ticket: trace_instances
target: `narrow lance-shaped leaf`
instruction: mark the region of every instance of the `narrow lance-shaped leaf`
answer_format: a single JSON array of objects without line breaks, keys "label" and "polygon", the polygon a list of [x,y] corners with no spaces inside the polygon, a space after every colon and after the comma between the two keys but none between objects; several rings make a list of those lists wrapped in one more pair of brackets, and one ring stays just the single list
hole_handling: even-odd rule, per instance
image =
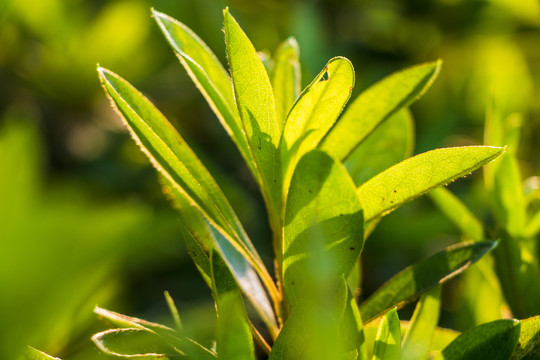
[{"label": "narrow lance-shaped leaf", "polygon": [[446,281],[459,274],[495,247],[497,243],[492,241],[462,243],[451,246],[413,265],[407,267],[390,279],[360,305],[360,310],[365,322],[369,322],[394,306],[400,308],[413,300],[426,291],[437,285]]},{"label": "narrow lance-shaped leaf", "polygon": [[211,252],[210,256],[212,267],[212,283],[213,287],[212,291],[216,305],[218,319],[217,326],[216,346],[218,359],[229,360],[229,359],[248,360],[255,360],[254,347],[249,322],[242,298],[241,294],[234,279],[227,266],[215,252]]},{"label": "narrow lance-shaped leaf", "polygon": [[520,323],[516,320],[497,320],[492,322],[486,323],[465,331],[444,349],[440,353],[434,360],[476,360],[480,359],[501,360],[507,360],[511,355],[518,341],[520,333]]},{"label": "narrow lance-shaped leaf", "polygon": [[513,360],[529,359],[531,360],[540,358],[540,316],[537,316],[526,319],[520,321],[520,333],[518,342],[510,359]]},{"label": "narrow lance-shaped leaf", "polygon": [[428,353],[433,335],[439,319],[440,306],[441,286],[439,285],[422,295],[416,307],[410,322],[410,325],[405,334],[402,346],[402,360],[422,360],[427,358]]},{"label": "narrow lance-shaped leaf", "polygon": [[274,54],[273,63],[274,64],[271,76],[272,85],[274,92],[276,107],[276,112],[277,120],[284,123],[288,113],[300,93],[301,78],[299,56],[299,49],[298,44],[293,36],[282,42]]},{"label": "narrow lance-shaped leaf", "polygon": [[362,204],[366,222],[391,211],[405,203],[441,185],[445,184],[469,173],[499,156],[504,152],[503,148],[480,146],[469,146],[465,147],[446,148],[429,151],[405,160],[377,175],[359,187],[357,192]]},{"label": "narrow lance-shaped leaf", "polygon": [[[170,186],[175,196],[196,207],[211,225],[226,235],[223,239],[230,241],[230,245],[249,262],[258,273],[270,293],[277,297],[275,287],[270,276],[230,205],[219,187],[204,166],[178,133],[159,111],[140,93],[127,82],[109,71],[99,67],[99,73],[104,86],[115,106],[123,116],[126,124],[132,135],[157,169],[164,177]],[[196,238],[198,229],[193,229],[192,235]]]},{"label": "narrow lance-shaped leaf", "polygon": [[330,277],[339,278],[343,276],[348,276],[363,247],[363,219],[361,206],[355,194],[354,184],[342,164],[322,151],[314,150],[305,155],[299,162],[292,179],[285,211],[283,257],[283,274],[285,293],[292,307],[299,302],[309,281],[306,277],[305,268],[315,260],[313,250],[316,245],[313,239],[321,239],[326,252],[325,256],[336,262],[335,266],[331,264],[319,264],[321,271],[327,267],[332,267]]},{"label": "narrow lance-shaped leaf", "polygon": [[[234,92],[237,105],[248,142],[249,150],[260,174],[263,195],[268,206],[272,222],[276,222],[275,218],[279,214],[280,204],[280,168],[279,155],[277,150],[282,131],[283,125],[276,117],[275,102],[272,86],[266,70],[249,39],[226,8],[224,14],[224,27],[227,53],[231,75],[233,80]],[[275,228],[277,224],[270,224]]]},{"label": "narrow lance-shaped leaf", "polygon": [[164,294],[169,310],[170,313],[172,317],[177,331],[180,333],[183,331],[183,326],[178,309],[174,301],[174,300],[168,291],[165,291]]},{"label": "narrow lance-shaped leaf", "polygon": [[429,193],[430,197],[439,208],[461,231],[469,240],[480,240],[484,238],[484,230],[482,224],[470,210],[453,194],[446,188],[441,187],[433,190]]},{"label": "narrow lance-shaped leaf", "polygon": [[47,354],[32,347],[28,346],[25,352],[24,356],[24,360],[61,360],[61,359],[48,355]]},{"label": "narrow lance-shaped leaf", "polygon": [[437,61],[413,67],[397,72],[378,82],[359,95],[349,107],[321,144],[321,148],[332,153],[341,160],[345,160],[359,144],[363,141],[384,121],[399,110],[406,107],[423,95],[434,81],[440,71],[441,61]]},{"label": "narrow lance-shaped leaf", "polygon": [[354,70],[349,60],[341,57],[337,57],[330,60],[312,82],[302,93],[289,113],[284,128],[280,146],[283,168],[285,190],[297,161],[307,152],[314,149],[336,120],[349,98],[354,84]]},{"label": "narrow lance-shaped leaf", "polygon": [[184,24],[163,13],[153,10],[153,15],[157,23],[185,69],[216,115],[225,129],[233,140],[256,178],[258,174],[253,160],[249,151],[247,140],[234,98],[231,80],[226,70],[216,56],[196,34]]},{"label": "narrow lance-shaped leaf", "polygon": [[373,360],[399,360],[400,358],[401,336],[400,323],[396,308],[390,310],[383,316],[378,328],[373,351]]},{"label": "narrow lance-shaped leaf", "polygon": [[380,125],[374,132],[354,150],[344,163],[356,185],[360,185],[379,173],[401,161],[411,156],[414,146],[414,122],[411,114],[408,109],[402,109]]},{"label": "narrow lance-shaped leaf", "polygon": [[136,328],[123,328],[119,329],[110,329],[96,334],[92,336],[92,340],[97,347],[103,352],[108,355],[119,357],[132,358],[143,358],[149,360],[165,360],[174,355],[180,355],[173,347],[168,344],[154,332],[148,330]]}]

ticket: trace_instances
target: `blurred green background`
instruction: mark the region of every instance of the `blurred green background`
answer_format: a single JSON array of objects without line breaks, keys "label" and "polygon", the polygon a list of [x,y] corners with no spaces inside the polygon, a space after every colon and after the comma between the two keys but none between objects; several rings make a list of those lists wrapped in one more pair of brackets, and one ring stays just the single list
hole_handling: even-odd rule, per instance
[{"label": "blurred green background", "polygon": [[[356,69],[355,95],[384,76],[403,67],[440,58],[444,60],[442,74],[423,99],[411,107],[417,126],[416,153],[443,146],[481,144],[486,107],[493,102],[506,114],[522,113],[523,139],[518,154],[524,178],[540,174],[540,2],[536,0],[331,0],[309,1],[264,0],[2,0],[0,6],[0,359],[14,359],[26,343],[64,359],[92,359],[102,357],[88,339],[93,332],[107,328],[91,312],[95,305],[156,321],[169,322],[162,293],[168,289],[178,304],[188,332],[208,343],[212,337],[213,307],[210,296],[184,251],[176,215],[160,192],[156,174],[125,131],[101,89],[95,70],[97,63],[120,74],[149,96],[186,138],[221,184],[266,262],[271,263],[270,237],[262,203],[255,185],[234,146],[174,56],[150,16],[151,6],[180,20],[198,33],[225,63],[221,10],[227,5],[258,49],[274,51],[280,41],[293,34],[300,44],[304,86],[308,84],[333,55],[349,57]],[[365,290],[367,294],[396,271],[446,245],[460,240],[458,233],[427,199],[420,199],[387,216],[366,243],[364,260]],[[478,173],[450,186],[480,216],[485,209]],[[445,325],[457,328],[471,325],[476,320],[447,318]],[[460,303],[449,294],[444,305],[449,312],[460,308]]]}]

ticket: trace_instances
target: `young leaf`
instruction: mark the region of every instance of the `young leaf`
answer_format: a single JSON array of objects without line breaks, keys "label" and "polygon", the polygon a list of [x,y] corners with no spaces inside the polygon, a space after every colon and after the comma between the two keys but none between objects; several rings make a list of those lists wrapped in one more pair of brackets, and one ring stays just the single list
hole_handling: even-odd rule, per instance
[{"label": "young leaf", "polygon": [[501,360],[507,360],[511,355],[518,341],[520,333],[520,325],[518,321],[514,320],[499,320],[483,324],[468,330],[464,332],[445,348],[434,360],[476,360],[480,359]]},{"label": "young leaf", "polygon": [[28,346],[24,354],[24,360],[61,360],[61,359],[48,355],[43,352],[36,349],[30,346]]},{"label": "young leaf", "polygon": [[468,239],[473,240],[482,240],[484,237],[484,232],[483,225],[469,209],[453,194],[445,188],[441,187],[431,191],[429,194],[430,197],[443,213],[447,217],[455,224]]},{"label": "young leaf", "polygon": [[377,333],[373,353],[373,360],[400,360],[401,331],[400,328],[400,323],[396,308],[393,308],[386,313],[382,318]]},{"label": "young leaf", "polygon": [[181,63],[220,121],[239,149],[246,162],[257,179],[258,174],[253,160],[249,151],[247,140],[234,98],[231,81],[226,70],[214,54],[202,40],[187,26],[165,14],[152,10],[153,15],[157,23],[178,57]]},{"label": "young leaf", "polygon": [[299,57],[299,49],[298,44],[293,36],[281,43],[274,55],[274,64],[271,78],[276,104],[276,112],[277,120],[284,124],[288,113],[300,93],[301,77]]},{"label": "young leaf", "polygon": [[213,287],[212,291],[216,305],[218,318],[217,329],[217,339],[216,344],[218,359],[229,360],[229,359],[248,360],[255,360],[254,347],[248,318],[244,306],[241,294],[233,277],[227,266],[216,252],[211,252],[210,258],[212,266],[212,283]]},{"label": "young leaf", "polygon": [[414,123],[411,113],[406,109],[402,109],[384,122],[354,150],[344,163],[355,183],[358,186],[384,170],[411,156],[414,146]]},{"label": "young leaf", "polygon": [[[347,277],[350,272],[363,247],[363,220],[361,206],[355,194],[354,184],[342,164],[327,154],[319,150],[314,150],[301,157],[292,178],[285,210],[284,241],[283,248],[283,274],[285,293],[292,307],[305,295],[304,291],[310,280],[306,276],[306,267],[315,262],[321,271],[328,269],[330,273],[325,275],[331,278]],[[323,248],[324,255],[336,264],[318,262],[313,250],[319,247]],[[323,242],[321,246],[317,241]]]},{"label": "young leaf", "polygon": [[108,355],[123,357],[136,358],[138,357],[150,360],[165,360],[172,356],[180,354],[171,346],[163,341],[163,339],[153,332],[145,329],[133,328],[122,328],[120,329],[110,329],[93,335],[91,339],[100,350]]},{"label": "young leaf", "polygon": [[494,159],[504,152],[503,148],[480,146],[470,146],[466,147],[445,148],[429,151],[405,160],[377,175],[359,187],[357,192],[362,204],[366,222],[370,221],[379,216],[386,214],[405,203],[439,186],[447,183],[467,174]]},{"label": "young leaf", "polygon": [[439,285],[422,295],[416,307],[413,315],[411,319],[410,325],[405,334],[402,346],[402,360],[421,360],[426,359],[432,338],[439,319],[440,304],[441,286]]},{"label": "young leaf", "polygon": [[406,107],[419,98],[425,93],[438,75],[442,62],[439,61],[413,67],[397,72],[378,82],[359,95],[349,107],[334,127],[322,141],[321,148],[335,155],[341,160],[345,160],[354,150],[360,144],[384,121],[401,109]]},{"label": "young leaf", "polygon": [[429,289],[452,278],[462,272],[496,246],[497,242],[491,241],[483,241],[481,242],[467,242],[451,246],[417,263],[407,267],[399,273],[392,277],[360,305],[360,310],[365,322],[371,321],[389,309],[395,306],[399,308],[410,302]]},{"label": "young leaf", "polygon": [[183,331],[183,327],[179,312],[173,299],[168,291],[165,291],[164,294],[168,307],[175,324],[176,328],[178,332],[182,332]]},{"label": "young leaf", "polygon": [[297,161],[306,153],[315,148],[336,120],[349,98],[354,84],[354,70],[349,60],[341,57],[335,57],[329,61],[323,69],[302,93],[287,116],[280,145],[285,185],[286,187]]},{"label": "young leaf", "polygon": [[520,335],[516,346],[510,360],[532,359],[536,359],[540,358],[540,316],[537,316],[526,319],[520,321]]},{"label": "young leaf", "polygon": [[235,98],[242,122],[244,131],[248,140],[249,150],[259,172],[262,183],[262,191],[271,214],[276,217],[279,212],[281,198],[279,156],[277,150],[283,127],[283,123],[276,118],[276,106],[272,86],[265,68],[257,54],[251,42],[227,9],[224,9],[224,27],[227,53],[231,74],[233,81]]}]

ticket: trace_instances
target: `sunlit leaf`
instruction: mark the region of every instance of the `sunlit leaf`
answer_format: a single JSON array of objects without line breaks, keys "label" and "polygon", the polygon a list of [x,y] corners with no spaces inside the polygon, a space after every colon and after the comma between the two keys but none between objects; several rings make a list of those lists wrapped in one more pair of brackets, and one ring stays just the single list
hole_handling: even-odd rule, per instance
[{"label": "sunlit leaf", "polygon": [[168,307],[175,324],[177,332],[182,332],[183,328],[182,322],[180,316],[178,309],[172,297],[168,291],[165,291],[164,294]]},{"label": "sunlit leaf", "polygon": [[25,352],[24,356],[24,360],[62,360],[59,358],[53,357],[47,354],[32,347],[28,346]]},{"label": "sunlit leaf", "polygon": [[249,149],[246,136],[244,132],[243,125],[234,100],[232,84],[227,72],[219,60],[203,41],[187,26],[163,13],[153,10],[153,15],[168,41],[177,55],[181,63],[216,115],[237,146],[255,176],[258,176]]},{"label": "sunlit leaf", "polygon": [[217,339],[216,344],[218,359],[239,359],[255,360],[254,347],[249,322],[240,291],[230,271],[219,255],[211,251],[212,276],[213,294],[216,305],[218,318],[217,327]]},{"label": "sunlit leaf", "polygon": [[422,295],[416,307],[410,322],[410,325],[405,334],[402,346],[402,360],[421,360],[426,359],[430,346],[431,340],[438,322],[440,309],[441,286],[439,285]]},{"label": "sunlit leaf", "polygon": [[429,195],[435,203],[444,214],[447,217],[456,225],[467,238],[471,240],[482,240],[484,237],[484,232],[483,225],[469,209],[453,194],[445,188],[441,187],[431,191]]},{"label": "sunlit leaf", "polygon": [[281,44],[276,51],[273,58],[273,69],[271,77],[272,86],[274,91],[276,106],[276,115],[278,120],[284,123],[288,113],[300,93],[301,79],[299,56],[300,56],[298,44],[294,37],[290,37]]},{"label": "sunlit leaf", "polygon": [[344,163],[355,183],[358,186],[384,170],[407,158],[412,155],[414,144],[414,124],[411,113],[406,109],[403,109],[390,117],[378,127],[354,150]]},{"label": "sunlit leaf", "polygon": [[437,187],[467,174],[494,159],[504,152],[503,148],[480,146],[469,146],[465,147],[446,148],[429,151],[403,161],[379,174],[360,186],[357,192],[363,207],[366,222],[391,211],[403,204]]},{"label": "sunlit leaf", "polygon": [[[355,187],[343,165],[322,151],[314,150],[305,155],[299,162],[292,179],[285,211],[285,219],[283,253],[283,274],[285,293],[292,307],[304,296],[304,291],[309,281],[306,277],[306,268],[313,262],[317,263],[322,272],[326,268],[331,268],[329,277],[348,276],[363,247],[363,220],[361,206],[355,194]],[[319,263],[313,251],[322,246],[325,250],[326,256],[336,264]]]},{"label": "sunlit leaf", "polygon": [[529,359],[531,360],[540,358],[540,316],[537,316],[526,319],[520,321],[520,333],[518,343],[510,359],[512,360]]},{"label": "sunlit leaf", "polygon": [[389,309],[395,306],[399,308],[410,302],[426,291],[437,285],[446,281],[459,274],[495,247],[497,243],[492,241],[484,241],[482,242],[470,242],[457,244],[450,247],[406,268],[391,278],[360,305],[360,311],[365,322],[371,321]]},{"label": "sunlit leaf", "polygon": [[323,150],[327,150],[342,160],[346,159],[354,150],[363,141],[384,121],[399,110],[406,107],[423,95],[438,75],[442,61],[438,61],[409,68],[395,73],[378,82],[362,93],[356,98],[321,144]]},{"label": "sunlit leaf", "polygon": [[335,122],[349,98],[354,84],[354,70],[349,60],[341,57],[337,57],[330,60],[322,70],[302,93],[287,116],[280,145],[284,176],[285,187],[297,162],[305,153],[315,148],[323,137]]},{"label": "sunlit leaf", "polygon": [[435,359],[438,360],[476,360],[480,359],[501,360],[507,360],[511,355],[518,341],[520,334],[520,325],[518,321],[514,320],[498,320],[492,322],[480,325],[464,332],[460,335],[442,351]]},{"label": "sunlit leaf", "polygon": [[138,358],[142,358],[146,360],[161,359],[168,359],[172,355],[179,355],[172,347],[163,341],[163,339],[153,332],[145,329],[135,328],[122,328],[120,329],[111,329],[96,334],[92,336],[92,340],[97,347],[106,354],[119,357]]},{"label": "sunlit leaf", "polygon": [[250,151],[260,175],[263,195],[272,214],[279,214],[281,195],[279,154],[277,150],[283,127],[283,122],[278,120],[276,116],[276,107],[273,90],[266,69],[257,54],[251,42],[227,9],[224,9],[224,25],[227,54],[231,75],[233,80],[234,92],[235,97]]},{"label": "sunlit leaf", "polygon": [[383,316],[378,328],[373,351],[373,360],[400,360],[401,336],[400,323],[396,308],[390,310]]}]

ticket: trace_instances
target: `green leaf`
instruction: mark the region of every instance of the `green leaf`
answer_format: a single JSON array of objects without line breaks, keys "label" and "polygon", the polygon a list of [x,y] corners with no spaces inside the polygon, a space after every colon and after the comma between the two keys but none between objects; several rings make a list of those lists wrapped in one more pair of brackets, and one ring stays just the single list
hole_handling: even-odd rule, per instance
[{"label": "green leaf", "polygon": [[279,156],[277,150],[283,127],[283,123],[276,118],[276,107],[273,90],[266,69],[257,54],[251,42],[227,9],[224,9],[224,25],[227,53],[234,89],[235,98],[242,122],[244,131],[248,141],[249,150],[260,174],[263,195],[272,217],[280,213],[281,190],[280,183],[281,174]]},{"label": "green leaf", "polygon": [[469,146],[465,147],[446,148],[429,151],[405,160],[377,175],[359,187],[357,192],[363,207],[366,222],[370,221],[377,217],[388,213],[403,204],[439,186],[447,183],[467,174],[494,159],[504,152],[503,148],[480,146]]},{"label": "green leaf", "polygon": [[323,137],[332,126],[350,97],[351,92],[354,85],[354,70],[349,60],[341,57],[335,57],[329,61],[323,69],[302,93],[294,105],[287,117],[280,145],[285,185],[286,187],[297,162],[303,155],[317,146]]},{"label": "green leaf", "polygon": [[103,352],[109,355],[120,357],[139,358],[144,358],[145,360],[162,359],[169,359],[169,356],[180,355],[157,334],[149,330],[137,328],[122,328],[120,329],[111,329],[96,334],[92,336],[92,340],[97,347]]},{"label": "green leaf", "polygon": [[525,231],[525,236],[528,237],[533,237],[538,233],[540,232],[540,210],[536,210],[538,211],[532,215],[529,220]]},{"label": "green leaf", "polygon": [[[223,248],[234,249],[229,257],[234,256],[234,260],[228,259],[229,265],[237,264],[241,271],[234,274],[247,274],[246,269],[255,269],[274,298],[276,291],[270,276],[230,205],[219,187],[206,169],[182,138],[164,117],[147,99],[128,83],[116,75],[100,67],[99,72],[103,84],[114,104],[123,116],[132,135],[157,169],[163,176],[169,188],[166,192],[170,193],[179,204],[186,218],[187,230],[191,234],[186,236],[188,246],[195,254],[200,251],[193,242],[192,236],[203,244],[217,243],[211,237],[204,221],[208,221],[211,226],[224,235],[219,238],[223,256],[228,257]],[[274,317],[264,291],[250,285],[258,283],[256,276],[250,276],[250,280],[240,281],[247,294],[266,319]],[[201,261],[196,263],[204,277],[208,277],[208,265],[202,257]],[[192,205],[197,210],[191,209]]]},{"label": "green leaf", "polygon": [[177,307],[172,297],[168,291],[165,291],[164,294],[168,307],[175,324],[177,332],[181,332],[183,331],[183,327],[179,312]]},{"label": "green leaf", "polygon": [[520,335],[515,349],[510,359],[515,360],[527,359],[531,360],[540,358],[540,316],[537,316],[526,319],[520,321]]},{"label": "green leaf", "polygon": [[300,93],[301,77],[299,57],[299,48],[295,37],[291,37],[280,44],[274,55],[273,62],[274,64],[271,79],[276,105],[276,115],[278,120],[284,124],[288,113]]},{"label": "green leaf", "polygon": [[440,304],[441,286],[439,285],[422,295],[416,307],[411,320],[410,325],[405,334],[402,346],[402,360],[423,360],[427,357],[433,335],[439,319]]},{"label": "green leaf", "polygon": [[217,335],[216,346],[218,359],[239,359],[254,360],[254,347],[249,322],[240,291],[229,269],[222,259],[215,252],[211,252],[212,276],[213,294],[216,305],[218,319],[217,328]]},{"label": "green leaf", "polygon": [[384,170],[411,156],[414,146],[414,121],[408,109],[402,109],[384,122],[354,150],[344,163],[352,178],[358,186]]},{"label": "green leaf", "polygon": [[520,323],[516,320],[498,320],[492,322],[480,325],[464,332],[445,348],[435,359],[438,360],[476,360],[480,359],[501,360],[507,360],[511,355],[518,341],[520,333]]},{"label": "green leaf", "polygon": [[247,140],[234,98],[231,80],[226,70],[214,54],[202,40],[187,26],[165,14],[152,10],[153,15],[157,23],[178,57],[181,63],[216,115],[225,129],[234,141],[255,177],[259,176],[249,150]]},{"label": "green leaf", "polygon": [[355,346],[357,348],[358,356],[357,360],[366,360],[368,359],[366,342],[362,318],[358,306],[357,302],[355,297],[349,288],[349,294],[342,324],[342,330],[346,339],[349,339]]},{"label": "green leaf", "polygon": [[[323,276],[330,278],[346,277],[350,272],[363,247],[363,220],[361,206],[355,194],[354,184],[342,164],[327,154],[319,150],[314,150],[301,157],[292,178],[285,210],[283,257],[283,274],[285,294],[292,307],[299,302],[310,282],[306,269],[314,266]],[[322,256],[328,261],[320,262],[317,256]],[[314,252],[321,249],[322,253]]]},{"label": "green leaf", "polygon": [[373,360],[399,360],[400,356],[401,336],[400,323],[396,308],[390,310],[383,316],[378,329],[375,341],[373,353]]},{"label": "green leaf", "polygon": [[378,82],[359,95],[349,107],[322,143],[322,149],[330,152],[343,161],[384,121],[401,109],[406,107],[423,95],[433,82],[439,73],[442,62],[439,61],[416,66],[395,73]]},{"label": "green leaf", "polygon": [[62,360],[59,358],[53,357],[44,353],[44,352],[38,350],[30,346],[28,346],[24,354],[24,359],[27,360]]},{"label": "green leaf", "polygon": [[435,286],[446,281],[459,274],[496,246],[497,242],[491,241],[483,241],[481,242],[467,242],[451,246],[429,257],[406,268],[391,278],[360,305],[360,311],[365,322],[370,322],[392,307],[396,306],[400,308],[412,301],[421,294]]},{"label": "green leaf", "polygon": [[431,191],[429,194],[430,197],[443,213],[447,217],[460,229],[467,239],[472,240],[482,240],[484,237],[484,232],[483,225],[469,209],[453,194],[445,188],[441,187]]}]

